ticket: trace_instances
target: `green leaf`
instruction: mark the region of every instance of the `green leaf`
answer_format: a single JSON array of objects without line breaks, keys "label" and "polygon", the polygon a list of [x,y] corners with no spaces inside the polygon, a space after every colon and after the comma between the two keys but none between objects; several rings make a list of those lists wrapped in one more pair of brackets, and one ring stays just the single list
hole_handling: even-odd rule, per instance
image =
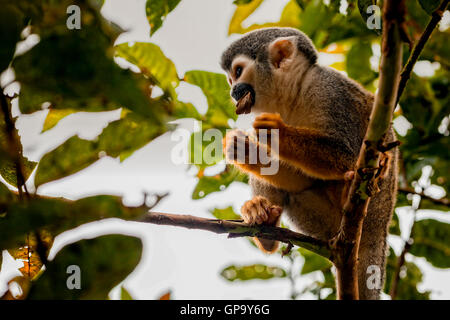
[{"label": "green leaf", "polygon": [[97,139],[93,141],[84,140],[77,137],[73,137],[69,139],[64,143],[44,156],[39,163],[35,179],[35,185],[38,186],[70,175],[80,171],[99,159],[102,151],[107,155],[114,157],[119,157],[123,160],[130,156],[134,152],[147,144],[154,138],[165,132],[165,128],[154,122],[149,119],[144,119],[133,113],[129,113],[123,118],[113,122],[108,125]]},{"label": "green leaf", "polygon": [[[0,171],[1,176],[5,179],[5,181],[12,185],[17,187],[17,176],[16,165],[11,161],[6,161],[1,164]],[[27,159],[29,158],[23,157],[22,158],[23,172],[25,181],[27,181],[37,164],[37,162],[31,161]]]},{"label": "green leaf", "polygon": [[62,232],[73,228],[85,223],[107,218],[120,218],[129,220],[134,219],[143,214],[145,210],[138,207],[125,207],[120,198],[111,196],[96,196],[73,201],[54,198],[45,198],[31,199],[26,202],[19,202],[15,201],[8,204],[6,216],[0,218],[0,233],[2,236],[0,239],[0,248],[16,248],[18,243],[21,243],[27,233],[42,229],[46,229],[54,236]]},{"label": "green leaf", "polygon": [[437,90],[437,88],[442,85],[448,84],[449,79],[447,74],[436,74],[436,76],[432,78],[426,78],[413,75],[409,81],[405,91],[400,100],[400,104],[402,109],[403,114],[413,125],[415,129],[419,131],[419,135],[426,137],[438,133],[438,128],[443,118],[450,112],[450,108],[446,103],[448,100],[448,96],[440,97],[435,94],[439,92],[433,88],[433,83]]},{"label": "green leaf", "polygon": [[450,268],[450,246],[449,242],[450,236],[450,224],[431,219],[426,219],[415,222],[414,228],[413,239],[414,241],[409,252],[416,256],[423,257],[436,268]]},{"label": "green leaf", "polygon": [[167,58],[158,46],[151,43],[137,42],[132,45],[125,43],[116,46],[116,55],[125,59],[139,68],[143,74],[150,78],[154,84],[158,86],[163,90],[167,91],[174,97],[176,97],[174,90],[179,84],[179,78],[175,66],[171,60]]},{"label": "green leaf", "polygon": [[212,209],[214,210],[209,210],[209,211],[214,217],[218,219],[229,220],[236,220],[241,219],[241,216],[235,213],[235,212],[232,206],[228,206],[230,207],[222,208],[223,209],[217,208]]},{"label": "green leaf", "polygon": [[163,21],[170,12],[179,4],[180,0],[147,0],[146,5],[146,11],[147,19],[150,25],[151,30],[149,35],[153,35],[162,25]]},{"label": "green leaf", "polygon": [[121,295],[120,300],[134,300],[132,296],[130,294],[122,285],[121,288]]},{"label": "green leaf", "polygon": [[[5,8],[7,4],[15,7],[14,9],[18,10],[21,14],[21,18],[22,28],[32,21],[36,24],[41,22],[44,14],[42,6],[42,1],[17,0],[13,1],[7,0],[0,0],[0,6],[5,9],[5,13],[9,12]],[[5,2],[7,3],[5,6]]]},{"label": "green leaf", "polygon": [[[303,11],[300,15],[300,19],[301,23],[299,28],[310,37],[313,38],[316,32],[324,27],[331,22],[331,18],[333,14],[328,9],[326,5],[320,0],[313,0],[308,3]],[[317,23],[317,21],[321,21],[321,23]]]},{"label": "green leaf", "polygon": [[98,150],[106,152],[109,156],[114,157],[120,156],[121,162],[128,157],[135,151],[141,148],[166,131],[166,128],[155,121],[152,122],[150,119],[144,119],[137,115],[129,112],[125,117],[109,124],[98,138]]},{"label": "green leaf", "polygon": [[[132,237],[120,235],[109,235],[87,240],[83,240],[65,247],[58,253],[54,260],[48,263],[45,271],[32,286],[29,293],[28,298],[32,300],[65,299],[107,299],[109,292],[135,269],[141,258],[142,244],[140,239]],[[71,277],[76,276],[76,271],[72,271],[67,267],[74,266],[79,267],[80,273],[81,289],[71,289],[67,286],[72,283]]]},{"label": "green leaf", "polygon": [[410,200],[408,200],[408,198],[406,194],[402,192],[398,192],[397,196],[396,207],[396,208],[399,207],[411,206],[412,204]]},{"label": "green leaf", "polygon": [[209,166],[215,165],[224,159],[223,151],[222,140],[226,133],[226,131],[223,127],[219,132],[219,129],[210,132],[217,133],[209,135],[207,130],[193,132],[190,139],[189,144],[189,155],[190,163],[195,165],[203,169]]},{"label": "green leaf", "polygon": [[253,264],[255,265],[241,266],[237,266],[231,265],[224,269],[221,273],[222,277],[229,281],[241,280],[242,281],[258,279],[265,280],[273,278],[282,278],[286,277],[286,271],[281,268],[268,266],[261,264]]},{"label": "green leaf", "polygon": [[[308,286],[304,289],[302,293],[306,293],[307,292],[313,294],[317,296],[318,300],[336,300],[336,292],[335,281],[334,276],[330,268],[326,268],[328,269],[321,270],[322,275],[324,279],[323,281],[315,281],[312,285]],[[324,298],[321,291],[325,289],[331,289],[331,292],[326,296]]]},{"label": "green leaf", "polygon": [[192,199],[196,200],[201,199],[210,194],[214,192],[222,191],[226,189],[231,183],[236,182],[240,182],[247,183],[248,179],[247,175],[243,174],[237,169],[231,166],[227,166],[224,171],[214,176],[203,176],[199,179],[198,183],[195,188],[192,195]]},{"label": "green leaf", "polygon": [[324,281],[320,283],[320,290],[325,289],[331,289],[331,293],[327,294],[329,295],[324,298],[324,300],[336,300],[336,282],[333,274],[330,268],[321,271],[324,277]]},{"label": "green leaf", "polygon": [[72,137],[60,146],[44,156],[39,163],[35,178],[35,185],[37,187],[45,183],[60,179],[80,171],[99,159],[100,156],[97,143],[95,142],[84,140],[77,137]]},{"label": "green leaf", "polygon": [[52,109],[66,109],[86,111],[100,111],[111,110],[123,107],[140,114],[145,117],[160,120],[162,109],[150,99],[147,93],[149,83],[141,75],[137,75],[128,70],[121,69],[108,54],[111,47],[109,38],[99,31],[98,27],[92,26],[84,26],[80,31],[64,34],[50,34],[42,39],[37,45],[23,55],[15,59],[13,66],[16,72],[16,77],[21,85],[19,100],[20,109],[24,113],[29,113],[39,110],[44,102],[50,102]]},{"label": "green leaf", "polygon": [[369,16],[367,12],[367,8],[372,5],[376,5],[378,1],[374,0],[358,0],[357,2],[359,11],[362,18],[364,22],[367,22],[370,16]]},{"label": "green leaf", "polygon": [[376,73],[371,69],[370,64],[370,59],[373,54],[370,42],[366,41],[358,41],[353,44],[350,50],[347,54],[346,59],[346,69],[349,77],[354,79],[364,85],[367,86],[371,85],[373,81],[376,77]]},{"label": "green leaf", "polygon": [[450,43],[445,39],[448,39],[450,35],[450,29],[447,29],[441,32],[439,29],[435,29],[432,34],[431,38],[427,42],[425,47],[420,57],[421,60],[425,60],[436,61],[446,66],[450,65]]},{"label": "green leaf", "polygon": [[[421,270],[413,262],[406,261],[401,270],[399,282],[398,281],[396,300],[429,300],[431,291],[419,291],[418,286],[421,284],[423,277]],[[390,248],[390,252],[387,260],[386,267],[386,278],[384,290],[385,293],[389,294],[392,284],[393,278],[395,274],[396,268],[398,262],[398,258],[392,248]]]},{"label": "green leaf", "polygon": [[333,264],[328,260],[308,250],[299,247],[298,251],[303,257],[304,258],[304,262],[303,266],[301,270],[301,275],[304,275],[312,272],[319,271],[323,271],[330,268]]},{"label": "green leaf", "polygon": [[195,107],[192,103],[187,103],[176,100],[173,104],[173,109],[168,113],[171,114],[176,119],[187,118],[191,118],[199,120],[204,120],[204,117],[200,115]]},{"label": "green leaf", "polygon": [[230,88],[225,75],[221,74],[203,71],[190,71],[185,74],[184,79],[186,82],[200,87],[207,99],[208,105],[208,109],[205,116],[208,125],[212,127],[226,128],[229,127],[228,122],[230,118],[236,121],[237,115],[235,112],[235,107],[232,102],[229,94]]},{"label": "green leaf", "polygon": [[[19,150],[12,150],[10,144],[9,139],[6,133],[6,128],[5,123],[2,116],[0,119],[0,174],[5,180],[5,181],[14,186],[17,187],[17,176],[15,155],[17,151],[22,154],[23,150],[21,145],[19,145]],[[20,160],[22,164],[23,168],[22,167],[25,181],[29,178],[37,163],[29,160],[25,157],[21,155]],[[17,141],[20,141],[20,138],[17,134],[15,128],[13,133]]]},{"label": "green leaf", "polygon": [[400,236],[401,234],[400,225],[398,215],[394,212],[389,228],[389,234],[394,235]]},{"label": "green leaf", "polygon": [[[12,202],[14,199],[13,193],[1,182],[0,183],[0,222],[3,217],[4,217],[6,210],[6,209],[10,202]],[[1,253],[0,255],[1,257]]]},{"label": "green leaf", "polygon": [[[411,21],[409,22],[413,25],[412,26],[409,30],[411,34],[413,34],[419,30],[417,29],[423,30],[427,24],[429,20],[429,15],[425,12],[421,6],[418,1],[406,1],[406,21]],[[419,28],[416,27],[418,26]]]},{"label": "green leaf", "polygon": [[441,2],[441,0],[419,0],[420,6],[430,15],[438,8]]}]

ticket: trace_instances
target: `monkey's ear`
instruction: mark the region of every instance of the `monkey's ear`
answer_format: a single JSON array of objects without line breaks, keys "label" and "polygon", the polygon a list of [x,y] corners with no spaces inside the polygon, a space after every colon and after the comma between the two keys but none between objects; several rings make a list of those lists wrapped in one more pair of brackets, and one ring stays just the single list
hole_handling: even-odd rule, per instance
[{"label": "monkey's ear", "polygon": [[291,37],[287,38],[281,38],[276,40],[269,45],[269,58],[271,63],[275,68],[279,68],[291,59],[295,51],[295,47]]}]

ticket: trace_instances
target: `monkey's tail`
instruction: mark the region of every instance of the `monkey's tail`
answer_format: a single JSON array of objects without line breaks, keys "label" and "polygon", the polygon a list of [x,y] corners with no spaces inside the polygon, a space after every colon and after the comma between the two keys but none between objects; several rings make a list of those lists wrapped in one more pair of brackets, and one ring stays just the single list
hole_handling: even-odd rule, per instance
[{"label": "monkey's tail", "polygon": [[397,164],[398,150],[393,150],[388,174],[378,183],[381,191],[374,196],[370,201],[366,218],[365,218],[362,232],[359,253],[358,267],[359,291],[360,299],[365,300],[379,299],[385,280],[385,268],[387,252],[387,240],[388,230],[395,206],[397,191],[397,175],[398,171]]}]

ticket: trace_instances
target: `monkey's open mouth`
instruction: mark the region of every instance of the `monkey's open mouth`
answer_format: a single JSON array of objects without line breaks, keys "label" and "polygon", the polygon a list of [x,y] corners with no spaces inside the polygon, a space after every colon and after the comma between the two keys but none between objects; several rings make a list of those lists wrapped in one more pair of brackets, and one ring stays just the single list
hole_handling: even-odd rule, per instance
[{"label": "monkey's open mouth", "polygon": [[251,109],[254,104],[254,97],[251,91],[248,91],[242,98],[237,101],[236,108],[236,114],[246,114],[250,113]]},{"label": "monkey's open mouth", "polygon": [[238,83],[232,88],[231,95],[236,102],[236,114],[244,114],[250,113],[251,108],[255,103],[255,92],[253,88],[250,84],[246,83]]}]

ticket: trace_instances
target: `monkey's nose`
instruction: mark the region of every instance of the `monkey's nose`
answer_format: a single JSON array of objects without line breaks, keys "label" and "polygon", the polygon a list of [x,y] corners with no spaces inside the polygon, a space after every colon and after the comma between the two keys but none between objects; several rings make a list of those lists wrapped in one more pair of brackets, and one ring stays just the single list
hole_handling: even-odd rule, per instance
[{"label": "monkey's nose", "polygon": [[255,95],[253,87],[250,84],[246,83],[237,83],[233,88],[231,94],[232,98],[238,101],[242,98],[249,92],[251,93],[252,98],[253,100]]}]

